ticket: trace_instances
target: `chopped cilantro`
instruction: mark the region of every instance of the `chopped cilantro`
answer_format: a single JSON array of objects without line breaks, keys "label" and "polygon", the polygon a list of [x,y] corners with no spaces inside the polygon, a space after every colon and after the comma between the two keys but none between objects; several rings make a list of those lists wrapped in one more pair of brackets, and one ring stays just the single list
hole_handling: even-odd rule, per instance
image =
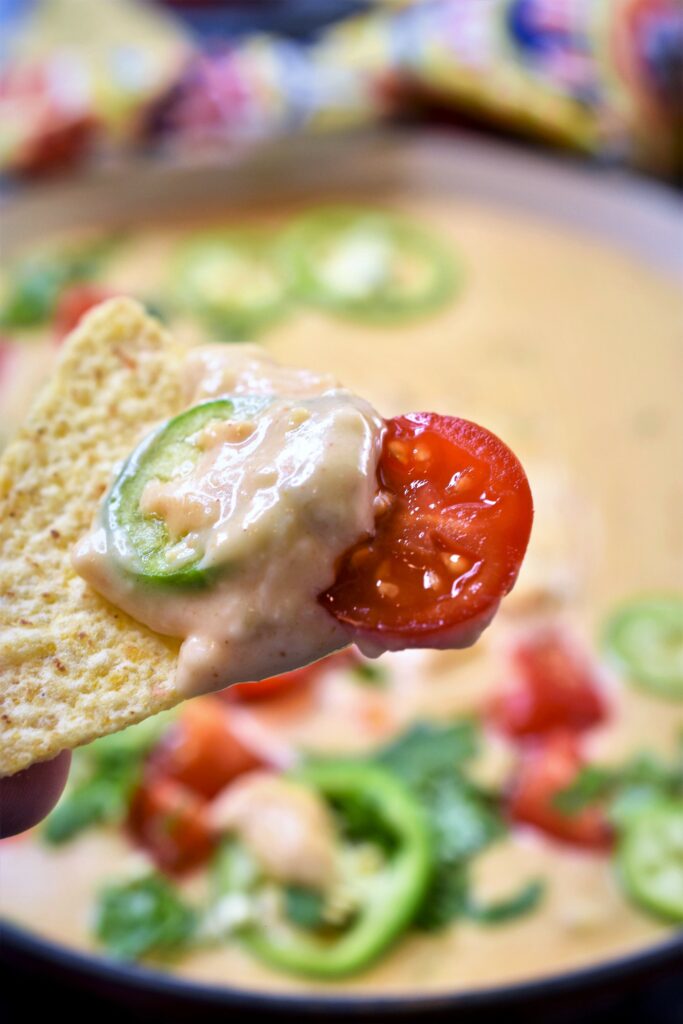
[{"label": "chopped cilantro", "polygon": [[383,666],[367,661],[359,661],[351,667],[352,673],[359,683],[366,686],[381,688],[386,685],[388,678],[388,674],[386,670]]},{"label": "chopped cilantro", "polygon": [[321,894],[313,889],[296,885],[289,885],[284,890],[284,907],[286,916],[292,923],[304,928],[315,929],[324,924],[323,912],[324,908],[324,900]]},{"label": "chopped cilantro", "polygon": [[20,329],[38,325],[50,319],[61,291],[68,285],[93,278],[111,249],[118,243],[118,235],[97,240],[72,250],[49,256],[40,256],[29,259],[15,267],[9,279],[7,293],[0,308],[0,327]]},{"label": "chopped cilantro", "polygon": [[113,734],[103,737],[75,752],[71,782],[62,798],[45,822],[42,833],[46,841],[56,845],[67,841],[88,827],[98,824],[121,821],[125,815],[133,792],[140,779],[144,759],[171,720],[171,713],[165,712]]},{"label": "chopped cilantro", "polygon": [[[506,828],[495,797],[473,784],[466,774],[466,765],[477,753],[479,737],[476,723],[468,719],[447,725],[419,722],[377,756],[383,765],[402,777],[418,797],[430,821],[434,842],[434,877],[415,921],[417,927],[436,930],[457,916],[474,916],[474,905],[469,896],[468,862],[482,850],[505,834]],[[483,920],[484,910],[479,907],[479,917]]]},{"label": "chopped cilantro", "polygon": [[478,746],[478,734],[476,722],[468,719],[445,725],[419,721],[395,741],[380,752],[377,758],[382,765],[399,776],[408,784],[420,788],[434,776],[459,770],[463,764],[475,756]]},{"label": "chopped cilantro", "polygon": [[683,796],[683,744],[681,753],[672,765],[648,753],[640,754],[621,766],[601,766],[593,764],[584,766],[571,785],[556,795],[554,803],[563,813],[572,815],[597,802],[606,803],[608,816],[618,828],[646,805],[662,798],[675,798]]},{"label": "chopped cilantro", "polygon": [[96,912],[95,934],[112,956],[125,960],[133,960],[146,956],[165,957],[181,951],[193,936],[198,922],[197,913],[182,901],[173,885],[159,874],[153,873],[129,882],[110,886],[101,892]]},{"label": "chopped cilantro", "polygon": [[482,903],[472,892],[467,862],[442,862],[437,868],[431,886],[414,922],[416,927],[425,931],[437,931],[456,918],[467,918],[481,924],[492,925],[504,923],[533,911],[539,904],[545,892],[544,883],[537,879],[532,880],[510,896],[488,903]]},{"label": "chopped cilantro", "polygon": [[508,897],[485,904],[479,902],[469,894],[466,902],[465,915],[470,918],[484,924],[495,924],[504,923],[533,911],[539,904],[545,892],[545,885],[541,880],[535,879],[527,883],[515,893]]}]

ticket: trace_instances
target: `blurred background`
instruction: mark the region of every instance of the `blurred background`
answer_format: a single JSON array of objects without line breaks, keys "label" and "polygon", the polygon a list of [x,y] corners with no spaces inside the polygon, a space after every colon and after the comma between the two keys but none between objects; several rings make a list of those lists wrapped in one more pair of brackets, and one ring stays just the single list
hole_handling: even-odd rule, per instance
[{"label": "blurred background", "polygon": [[135,0],[4,0],[0,5],[0,169],[15,179],[51,174],[88,161],[101,162],[141,153],[186,158],[282,133],[334,131],[379,121],[438,118],[573,151],[598,161],[627,164],[674,180],[681,167],[682,25],[678,0],[331,0],[171,1],[153,4]]}]

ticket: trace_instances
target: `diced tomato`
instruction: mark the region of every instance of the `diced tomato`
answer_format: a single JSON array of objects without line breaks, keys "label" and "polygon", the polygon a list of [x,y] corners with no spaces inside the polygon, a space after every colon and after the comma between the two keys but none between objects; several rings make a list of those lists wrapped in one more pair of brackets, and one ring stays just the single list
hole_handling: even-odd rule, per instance
[{"label": "diced tomato", "polygon": [[83,315],[95,306],[113,296],[112,290],[101,285],[92,283],[78,283],[68,287],[63,291],[58,300],[54,316],[54,325],[56,338],[59,343],[77,326]]},{"label": "diced tomato", "polygon": [[169,777],[163,777],[152,769],[148,771],[142,784],[134,795],[129,811],[128,826],[133,837],[151,856],[159,868],[165,871],[177,873],[199,866],[207,860],[213,850],[214,838],[206,810],[207,802],[185,786]]},{"label": "diced tomato", "polygon": [[231,701],[247,702],[263,700],[285,695],[308,684],[313,683],[322,671],[335,666],[341,667],[358,659],[354,648],[347,648],[301,668],[256,682],[242,683],[234,685],[222,692],[222,696]]},{"label": "diced tomato", "polygon": [[559,729],[579,732],[596,725],[606,718],[607,708],[597,669],[573,639],[554,625],[536,630],[520,641],[511,652],[511,682],[492,702],[491,717],[494,724],[507,735],[520,737],[543,734]]},{"label": "diced tomato", "polygon": [[351,548],[341,559],[335,583],[319,600],[339,620],[350,627],[358,644],[397,650],[409,647],[457,648],[471,645],[491,620],[503,596],[513,587],[528,543],[533,514],[531,493],[523,468],[507,446],[487,430],[463,419],[427,413],[415,413],[388,420],[378,472],[379,485],[386,501],[383,513],[378,516],[374,535]]},{"label": "diced tomato", "polygon": [[179,720],[172,725],[150,757],[150,766],[160,775],[182,784],[194,793],[210,799],[238,776],[246,772],[263,766],[264,759],[240,739],[231,721],[231,711],[221,699],[211,696],[196,699],[185,704]]},{"label": "diced tomato", "polygon": [[572,815],[564,813],[554,804],[554,798],[573,783],[582,765],[576,737],[569,732],[557,732],[541,739],[529,742],[522,750],[520,765],[509,795],[509,813],[514,822],[533,826],[549,836],[565,842],[588,848],[603,849],[609,847],[612,837],[611,830],[601,807],[593,804]]}]

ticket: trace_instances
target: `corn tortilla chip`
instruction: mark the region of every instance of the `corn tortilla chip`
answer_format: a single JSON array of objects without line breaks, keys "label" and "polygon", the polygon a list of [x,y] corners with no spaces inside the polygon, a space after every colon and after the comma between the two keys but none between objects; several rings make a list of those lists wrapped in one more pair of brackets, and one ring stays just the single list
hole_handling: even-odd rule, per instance
[{"label": "corn tortilla chip", "polygon": [[0,775],[8,775],[109,732],[115,731],[175,704],[182,698],[173,684],[179,641],[158,635],[96,595],[72,569],[70,555],[73,546],[90,525],[97,506],[110,481],[114,465],[129,453],[146,429],[182,409],[180,366],[184,350],[136,302],[118,297],[90,311],[66,343],[55,375],[38,399],[23,428],[0,458]]}]

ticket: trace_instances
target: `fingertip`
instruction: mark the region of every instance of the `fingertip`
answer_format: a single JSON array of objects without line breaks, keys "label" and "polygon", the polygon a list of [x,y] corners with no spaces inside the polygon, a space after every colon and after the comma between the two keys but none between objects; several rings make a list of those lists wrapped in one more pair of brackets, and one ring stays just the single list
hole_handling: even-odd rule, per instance
[{"label": "fingertip", "polygon": [[51,760],[37,763],[14,775],[0,779],[0,836],[7,837],[23,832],[40,822],[53,808],[61,795],[67,779],[71,761],[71,751],[64,751]]}]

